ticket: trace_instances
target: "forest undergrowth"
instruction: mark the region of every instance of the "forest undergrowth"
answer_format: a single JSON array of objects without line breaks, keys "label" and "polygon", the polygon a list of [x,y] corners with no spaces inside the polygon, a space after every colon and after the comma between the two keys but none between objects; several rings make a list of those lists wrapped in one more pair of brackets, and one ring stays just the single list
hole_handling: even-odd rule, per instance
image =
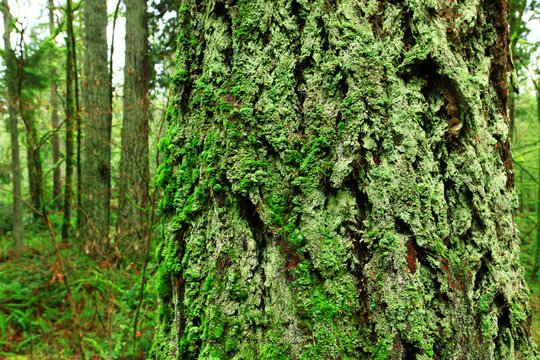
[{"label": "forest undergrowth", "polygon": [[[61,248],[83,335],[82,342],[88,359],[145,359],[151,348],[158,305],[154,287],[154,266],[151,250],[141,297],[141,290],[144,262],[144,257],[122,256],[120,251],[111,251],[108,257],[94,258],[74,245]],[[54,247],[47,235],[45,224],[39,219],[28,226],[27,245],[21,254],[16,254],[7,237],[8,244],[0,249],[0,359],[78,359],[76,347],[76,331],[66,292],[64,275],[59,269]],[[521,260],[531,292],[530,300],[532,315],[531,331],[536,343],[540,344],[540,283],[531,276],[535,258],[535,230],[530,228],[530,215],[526,211],[517,216],[523,238]],[[61,213],[51,214],[54,225],[59,227],[61,223]],[[135,318],[138,324],[135,329],[134,322]]]},{"label": "forest undergrowth", "polygon": [[[93,258],[74,246],[62,246],[61,252],[67,269],[67,275],[75,303],[83,337],[82,341],[87,359],[145,359],[152,344],[155,311],[157,304],[153,283],[153,263],[149,262],[146,273],[147,281],[142,282],[144,259],[122,257],[119,251],[111,251],[108,257]],[[39,220],[28,228],[28,243],[22,254],[14,254],[12,246],[3,246],[0,251],[0,359],[19,357],[19,359],[76,359],[76,330],[66,291],[65,276],[59,269],[54,247],[47,235],[45,226]],[[61,222],[61,215],[53,214],[52,219],[58,226]]]}]

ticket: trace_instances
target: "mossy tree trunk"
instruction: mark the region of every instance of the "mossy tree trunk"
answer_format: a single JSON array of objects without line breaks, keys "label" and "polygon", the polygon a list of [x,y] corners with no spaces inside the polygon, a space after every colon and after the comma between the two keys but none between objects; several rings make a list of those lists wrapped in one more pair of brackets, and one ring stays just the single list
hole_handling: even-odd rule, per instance
[{"label": "mossy tree trunk", "polygon": [[100,252],[106,249],[109,243],[110,165],[111,121],[112,122],[110,89],[112,85],[108,74],[107,43],[106,33],[108,18],[106,0],[94,0],[84,2],[85,53],[84,58],[84,75],[82,88],[84,112],[84,134],[81,169],[81,215],[78,219],[78,226],[81,233],[80,239],[87,251]]},{"label": "mossy tree trunk", "polygon": [[119,200],[117,224],[117,242],[123,251],[138,252],[143,251],[143,239],[147,222],[145,209],[148,205],[149,177],[149,157],[148,153],[149,87],[150,74],[148,50],[148,38],[147,7],[146,0],[126,0],[126,35],[125,42],[126,46],[124,74],[124,92],[121,159],[120,164],[119,189]]},{"label": "mossy tree trunk", "polygon": [[507,107],[508,38],[506,0],[444,1],[440,0],[370,1],[337,0],[183,1],[180,13],[180,32],[168,137],[159,143],[167,156],[156,181],[163,187],[163,241],[159,250],[158,294],[162,301],[152,358],[159,359],[537,359],[536,347],[530,337],[528,295],[518,257],[519,241],[514,216],[517,206],[509,141]]}]

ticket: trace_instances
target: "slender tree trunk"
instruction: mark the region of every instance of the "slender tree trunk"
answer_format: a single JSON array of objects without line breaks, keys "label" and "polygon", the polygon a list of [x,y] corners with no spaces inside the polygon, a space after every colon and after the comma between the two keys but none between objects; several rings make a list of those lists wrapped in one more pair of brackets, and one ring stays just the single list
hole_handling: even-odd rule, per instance
[{"label": "slender tree trunk", "polygon": [[151,357],[161,359],[539,359],[530,332],[528,297],[519,260],[519,240],[514,214],[517,207],[509,139],[507,74],[509,67],[507,23],[508,5],[505,0],[433,1],[280,0],[226,1],[183,1],[180,13],[179,49],[174,78],[174,96],[169,113],[169,138],[160,142],[160,149],[168,154],[157,180],[164,190],[162,205],[164,237],[158,255],[157,291],[162,303],[158,316],[159,324]]},{"label": "slender tree trunk", "polygon": [[66,133],[65,178],[64,201],[64,213],[62,231],[62,241],[64,244],[68,243],[71,233],[71,205],[73,193],[73,166],[74,144],[74,125],[75,116],[74,93],[74,78],[73,55],[72,42],[70,38],[73,33],[73,13],[71,0],[67,0],[67,15],[66,13],[67,23],[66,52]]},{"label": "slender tree trunk", "polygon": [[[40,212],[42,212],[43,200],[40,195],[41,191],[40,187],[41,185],[42,167],[40,151],[38,130],[35,118],[32,111],[28,111],[28,103],[34,101],[24,97],[23,88],[23,83],[25,63],[25,59],[24,28],[19,33],[19,46],[20,53],[17,59],[17,76],[16,89],[20,115],[23,121],[26,137],[27,164],[29,188],[29,193],[32,206]],[[34,220],[40,216],[37,212],[33,212]]]},{"label": "slender tree trunk", "polygon": [[77,145],[76,156],[77,178],[77,227],[79,230],[80,220],[86,217],[86,216],[82,210],[82,167],[81,163],[82,147],[82,125],[80,101],[79,80],[79,69],[77,61],[77,55],[75,34],[72,28],[72,33],[70,37],[73,54],[73,66],[74,70],[73,74],[74,88],[74,93],[76,129],[76,141]]},{"label": "slender tree trunk", "polygon": [[[42,176],[42,167],[39,143],[39,138],[36,121],[33,114],[29,114],[25,106],[26,101],[22,92],[22,78],[24,74],[24,59],[22,53],[19,62],[18,98],[19,108],[21,116],[25,125],[26,135],[27,165],[29,184],[29,192],[32,206],[42,212],[43,200],[40,196],[40,186],[41,182],[39,178]],[[37,213],[33,212],[34,219],[37,219],[41,216]]]},{"label": "slender tree trunk", "polygon": [[[41,211],[41,204],[39,194],[36,164],[34,154],[30,144],[35,142],[34,136],[36,136],[35,131],[34,120],[30,115],[29,120],[31,126],[30,131],[27,131],[27,142],[26,146],[27,160],[27,166],[29,185],[29,193],[32,206],[40,211]],[[33,215],[34,219],[40,218],[38,214],[34,212]]]},{"label": "slender tree trunk", "polygon": [[147,21],[147,7],[146,0],[126,0],[126,45],[124,75],[124,92],[121,158],[119,180],[119,200],[117,230],[117,243],[124,249],[143,250],[143,239],[145,235],[145,227],[147,222],[145,210],[148,205],[149,179],[148,137],[149,101],[148,95],[149,87],[148,28]]},{"label": "slender tree trunk", "polygon": [[[537,239],[537,269],[535,273],[536,275],[538,272],[538,268],[540,268],[540,148],[539,150],[538,159],[537,180],[538,178],[537,189],[537,193],[536,200],[537,204],[536,209],[537,220],[536,223],[537,229],[536,233]],[[540,86],[537,86],[536,92],[537,104],[537,108],[538,126],[540,131]],[[540,73],[536,83],[540,85]]]},{"label": "slender tree trunk", "polygon": [[515,135],[515,102],[516,94],[513,89],[512,89],[509,95],[509,136],[511,137],[512,141]]},{"label": "slender tree trunk", "polygon": [[[536,246],[535,263],[533,271],[533,279],[536,280],[538,279],[538,274],[540,270],[540,148],[539,150],[538,159],[538,163],[537,178],[539,182],[536,186],[537,190],[536,199],[536,213],[537,217],[536,224],[536,237],[537,235]],[[537,111],[538,126],[540,130],[540,74],[537,74],[538,78],[536,80],[536,89]]]},{"label": "slender tree trunk", "polygon": [[[60,157],[60,145],[58,131],[57,132],[58,124],[58,109],[57,86],[56,77],[57,79],[57,71],[54,62],[55,57],[53,52],[50,59],[51,73],[51,92],[50,96],[51,116],[51,126],[54,133],[53,134],[51,139],[52,145],[53,178],[53,200],[54,205],[57,209],[61,209],[61,169],[59,165]],[[54,0],[49,0],[48,4],[49,10],[49,28],[51,36],[56,33],[56,28],[54,18]]]},{"label": "slender tree trunk", "polygon": [[[20,55],[18,59],[17,70],[17,95],[20,115],[23,121],[26,135],[27,160],[29,179],[29,187],[32,206],[41,213],[43,213],[44,200],[42,196],[43,192],[42,185],[42,178],[43,174],[41,156],[41,147],[39,143],[39,139],[36,121],[32,111],[29,111],[26,104],[33,101],[30,99],[25,99],[23,92],[23,81],[25,71],[24,32],[21,32],[19,45],[20,51]],[[36,219],[41,215],[37,212],[33,212],[34,219]]]},{"label": "slender tree trunk", "polygon": [[103,251],[108,247],[109,241],[110,170],[111,113],[110,98],[110,92],[111,84],[109,78],[107,62],[107,39],[106,35],[107,21],[107,11],[106,0],[85,1],[84,10],[85,40],[83,100],[85,125],[84,130],[82,169],[81,179],[82,191],[81,207],[84,214],[81,218],[79,225],[86,251]]},{"label": "slender tree trunk", "polygon": [[519,180],[521,185],[519,187],[519,201],[520,199],[519,206],[519,213],[523,213],[525,207],[525,203],[527,196],[525,195],[526,193],[526,185],[524,181],[523,171],[524,170],[520,169],[519,174]]},{"label": "slender tree trunk", "polygon": [[11,140],[11,151],[12,161],[11,166],[12,170],[13,214],[13,224],[12,237],[15,249],[19,252],[24,245],[24,234],[23,211],[21,184],[21,171],[20,166],[19,143],[17,113],[16,68],[15,55],[11,47],[10,37],[11,31],[11,18],[8,1],[2,0],[2,5],[4,25],[4,32],[3,36],[4,44],[4,57],[6,61],[6,67],[5,76],[7,88],[7,97],[9,117],[9,128]]}]

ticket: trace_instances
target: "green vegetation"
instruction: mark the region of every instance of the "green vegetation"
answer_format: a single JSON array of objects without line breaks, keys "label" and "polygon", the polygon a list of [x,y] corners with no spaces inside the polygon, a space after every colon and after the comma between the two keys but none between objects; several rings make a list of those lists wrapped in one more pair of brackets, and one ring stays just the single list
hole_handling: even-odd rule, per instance
[{"label": "green vegetation", "polygon": [[525,271],[526,280],[531,289],[531,305],[533,309],[533,335],[536,341],[540,344],[540,274],[533,274],[538,263],[537,250],[540,245],[538,241],[537,226],[539,208],[537,195],[540,184],[540,169],[538,168],[540,144],[540,125],[537,115],[537,103],[535,94],[526,82],[519,95],[516,99],[516,126],[514,138],[514,160],[517,192],[519,197],[519,208],[516,220],[520,230],[520,235],[522,240],[520,258]]}]

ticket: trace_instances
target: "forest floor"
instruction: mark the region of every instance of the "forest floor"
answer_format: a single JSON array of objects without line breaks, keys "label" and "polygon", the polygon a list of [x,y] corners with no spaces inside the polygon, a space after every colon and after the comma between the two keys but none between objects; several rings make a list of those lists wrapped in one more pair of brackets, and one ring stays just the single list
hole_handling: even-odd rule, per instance
[{"label": "forest floor", "polygon": [[[26,238],[31,239],[22,255],[14,256],[11,246],[0,247],[0,359],[27,359],[21,354],[33,359],[76,359],[76,331],[67,293],[66,279],[70,284],[83,336],[82,342],[87,356],[92,359],[145,359],[152,345],[154,316],[157,305],[152,276],[153,264],[149,263],[146,282],[141,290],[143,262],[119,257],[117,252],[107,258],[93,259],[73,246],[64,247],[61,251],[67,270],[65,275],[60,271],[54,248],[43,226],[35,224],[27,231]],[[133,326],[137,318],[137,327]],[[3,244],[9,240],[2,239]]]},{"label": "forest floor", "polygon": [[[157,302],[154,287],[153,273],[155,268],[152,255],[148,265],[147,280],[141,290],[143,264],[141,260],[122,258],[117,251],[107,258],[93,259],[75,246],[64,247],[61,252],[67,267],[67,275],[60,271],[54,248],[42,224],[35,224],[27,228],[27,239],[31,239],[23,253],[15,257],[6,235],[1,241],[9,246],[0,247],[0,359],[77,359],[75,329],[65,284],[68,279],[75,303],[83,337],[82,342],[89,359],[145,359],[152,343]],[[531,281],[530,273],[535,237],[532,233],[529,238],[524,239],[521,259],[531,291],[531,309],[533,316],[531,332],[536,343],[540,345],[540,283]],[[53,217],[58,226],[62,220]],[[133,326],[137,318],[137,328]]]}]

